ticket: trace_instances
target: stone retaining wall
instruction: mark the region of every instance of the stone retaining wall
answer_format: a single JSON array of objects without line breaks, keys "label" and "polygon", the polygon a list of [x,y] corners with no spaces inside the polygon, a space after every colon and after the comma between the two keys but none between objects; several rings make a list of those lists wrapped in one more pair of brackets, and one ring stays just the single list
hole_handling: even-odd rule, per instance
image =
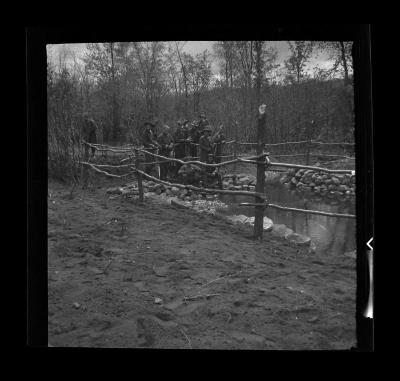
[{"label": "stone retaining wall", "polygon": [[281,177],[280,182],[286,186],[301,192],[310,192],[320,196],[324,196],[342,201],[346,201],[355,197],[355,174],[333,174],[318,172],[311,170],[301,169],[297,171],[294,169],[290,169]]}]

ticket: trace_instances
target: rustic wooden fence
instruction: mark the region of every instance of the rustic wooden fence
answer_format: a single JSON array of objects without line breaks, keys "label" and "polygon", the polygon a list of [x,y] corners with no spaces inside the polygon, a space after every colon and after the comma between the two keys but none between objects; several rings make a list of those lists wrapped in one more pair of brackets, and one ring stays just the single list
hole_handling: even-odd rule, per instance
[{"label": "rustic wooden fence", "polygon": [[[156,149],[146,149],[129,145],[117,147],[108,146],[103,144],[83,143],[101,152],[111,152],[127,156],[120,160],[121,165],[96,164],[87,160],[80,163],[88,166],[98,173],[115,178],[124,178],[135,174],[137,178],[140,203],[144,201],[143,186],[143,178],[168,186],[187,189],[204,193],[251,196],[255,199],[255,203],[240,203],[241,206],[255,206],[254,237],[258,239],[262,238],[264,213],[266,208],[275,208],[280,210],[322,215],[331,217],[344,218],[353,218],[357,216],[350,214],[343,214],[293,208],[268,203],[264,189],[265,181],[265,171],[277,167],[284,168],[307,169],[320,172],[343,174],[354,174],[355,170],[339,169],[331,169],[308,165],[308,159],[312,154],[309,149],[313,145],[353,145],[353,143],[328,143],[310,140],[294,142],[289,142],[266,144],[262,143],[265,120],[265,115],[259,113],[258,118],[258,143],[245,143],[232,140],[224,144],[235,144],[234,155],[221,155],[220,157],[228,160],[218,163],[206,163],[196,160],[186,161],[172,157],[168,157],[158,154]],[[257,166],[257,179],[255,191],[212,189],[177,183],[172,183],[150,175],[143,170],[144,165],[166,163],[175,162],[181,164],[192,164],[206,168],[218,168],[238,163],[249,163]],[[276,162],[271,162],[269,158],[270,154],[264,150],[267,146],[290,145],[294,144],[306,144],[307,165]],[[251,145],[257,147],[257,154],[253,156],[239,156],[237,147],[241,145]],[[129,172],[119,175],[108,172],[104,168],[127,168]],[[156,161],[146,162],[142,159],[143,154],[147,157],[154,157]],[[296,156],[295,155],[274,155],[275,157],[282,156]],[[130,164],[121,164],[130,160]],[[190,159],[197,159],[197,156]]]}]

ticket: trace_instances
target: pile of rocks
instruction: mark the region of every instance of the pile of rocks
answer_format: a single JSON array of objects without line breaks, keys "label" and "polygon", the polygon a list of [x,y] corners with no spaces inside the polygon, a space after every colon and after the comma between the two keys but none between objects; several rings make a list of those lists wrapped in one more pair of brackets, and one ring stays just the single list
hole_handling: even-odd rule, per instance
[{"label": "pile of rocks", "polygon": [[301,169],[297,171],[295,169],[291,169],[282,176],[280,182],[291,188],[293,188],[301,192],[311,192],[317,195],[324,196],[342,201],[351,200],[355,195],[355,174],[330,174],[311,170]]},{"label": "pile of rocks", "polygon": [[232,174],[227,174],[223,176],[223,189],[234,190],[238,190],[255,191],[256,179],[254,176],[245,174],[240,174],[236,175]]},{"label": "pile of rocks", "polygon": [[[189,190],[175,187],[167,186],[150,181],[143,181],[143,191],[146,196],[170,202],[174,206],[185,208],[191,208],[199,212],[203,212],[209,214],[213,214],[226,211],[229,207],[224,203],[217,199],[218,195],[203,194]],[[263,225],[263,230],[300,246],[308,246],[310,253],[315,251],[314,245],[311,241],[309,237],[297,234],[284,225],[275,225],[272,220],[264,216]],[[137,183],[131,183],[121,187],[108,188],[107,194],[118,195],[138,195]],[[254,226],[254,217],[248,217],[244,215],[235,215],[222,217],[234,223]],[[254,179],[249,176],[243,176],[238,179],[243,185],[249,187]],[[226,179],[232,179],[230,176]],[[231,184],[234,182],[228,180]]]},{"label": "pile of rocks", "polygon": [[[168,197],[175,197],[183,201],[208,200],[214,200],[218,198],[218,194],[211,194],[203,193],[171,186],[168,186],[150,181],[143,181],[143,190],[144,194],[150,194],[161,195],[163,194]],[[137,182],[128,184],[122,187],[109,188],[107,191],[108,194],[123,195],[138,195],[139,192],[137,186]]]}]

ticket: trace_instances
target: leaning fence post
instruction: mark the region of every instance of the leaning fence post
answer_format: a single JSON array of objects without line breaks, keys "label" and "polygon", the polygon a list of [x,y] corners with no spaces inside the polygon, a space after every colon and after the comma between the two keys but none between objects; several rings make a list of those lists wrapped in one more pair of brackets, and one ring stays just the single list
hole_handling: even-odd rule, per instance
[{"label": "leaning fence post", "polygon": [[308,140],[306,155],[306,165],[309,165],[309,161],[310,153],[312,142],[312,137],[314,133],[315,123],[314,125],[314,120],[310,120],[310,125],[308,129]]},{"label": "leaning fence post", "polygon": [[[256,204],[260,204],[255,207],[254,234],[254,238],[261,239],[263,232],[263,228],[264,212],[265,206],[263,205],[264,199],[256,196]],[[266,105],[262,104],[259,108],[258,120],[257,139],[257,155],[261,155],[263,153],[264,143],[264,135],[266,115],[265,114]],[[257,175],[256,192],[259,193],[264,194],[265,182],[265,166],[266,162],[265,157],[259,157],[257,161]]]},{"label": "leaning fence post", "polygon": [[[238,138],[238,123],[239,122],[235,121],[235,139],[233,144],[234,146],[234,160],[237,160],[237,150],[238,142],[237,144]],[[235,161],[234,166],[234,172],[236,173],[237,168],[237,164]]]},{"label": "leaning fence post", "polygon": [[309,159],[310,155],[311,143],[312,143],[311,138],[308,142],[307,146],[306,157],[306,165],[309,165]]},{"label": "leaning fence post", "polygon": [[[137,175],[138,185],[139,196],[139,200],[142,204],[144,199],[143,190],[142,177],[141,173],[137,172],[136,171]],[[141,154],[137,151],[135,151],[136,156],[135,165],[135,166],[137,170],[141,170],[140,155]]]}]

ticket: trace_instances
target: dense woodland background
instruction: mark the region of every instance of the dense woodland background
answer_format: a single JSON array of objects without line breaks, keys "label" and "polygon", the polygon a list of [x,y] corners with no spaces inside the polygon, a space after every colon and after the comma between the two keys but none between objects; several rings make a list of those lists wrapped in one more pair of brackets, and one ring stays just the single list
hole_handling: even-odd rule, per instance
[{"label": "dense woodland background", "polygon": [[[139,142],[144,120],[159,121],[157,129],[166,124],[174,128],[178,119],[197,119],[199,112],[205,113],[213,129],[224,123],[226,137],[245,142],[256,142],[256,114],[259,103],[267,103],[267,119],[266,142],[270,143],[310,139],[319,139],[326,142],[354,142],[352,43],[348,42],[317,42],[301,41],[289,42],[290,56],[282,64],[278,64],[278,52],[265,41],[216,41],[211,52],[207,51],[193,56],[183,51],[184,41],[165,42],[122,42],[87,44],[87,51],[81,61],[75,58],[73,64],[68,64],[65,56],[61,53],[56,57],[57,65],[50,58],[47,65],[49,176],[78,178],[79,169],[77,164],[82,154],[81,148],[73,138],[81,134],[82,112],[88,112],[98,125],[98,142],[114,145]],[[310,73],[308,64],[313,54],[320,51],[328,52],[332,65],[329,69],[314,67]],[[219,74],[214,76],[211,69],[211,61],[218,62]]]}]

